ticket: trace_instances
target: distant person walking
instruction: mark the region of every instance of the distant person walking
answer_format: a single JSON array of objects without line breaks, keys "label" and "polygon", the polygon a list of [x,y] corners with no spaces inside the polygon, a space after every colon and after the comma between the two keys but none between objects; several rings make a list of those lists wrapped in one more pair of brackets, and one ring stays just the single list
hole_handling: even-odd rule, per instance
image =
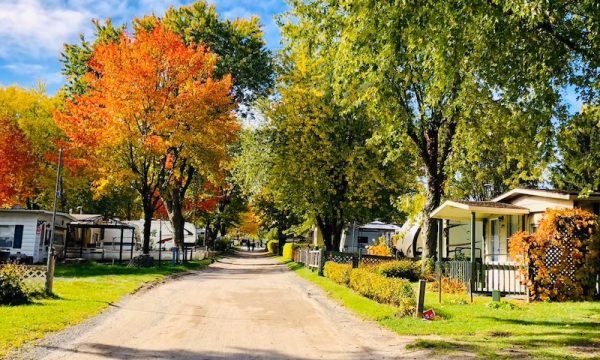
[{"label": "distant person walking", "polygon": [[254,239],[251,244],[251,251],[254,251],[255,247],[255,244],[256,246]]},{"label": "distant person walking", "polygon": [[250,251],[250,249],[251,245],[249,240],[246,240],[246,242],[247,250]]}]

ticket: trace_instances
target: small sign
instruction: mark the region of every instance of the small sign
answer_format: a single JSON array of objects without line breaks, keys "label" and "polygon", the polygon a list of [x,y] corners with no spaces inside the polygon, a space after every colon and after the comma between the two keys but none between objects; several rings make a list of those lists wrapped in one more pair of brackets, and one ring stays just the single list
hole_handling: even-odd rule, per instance
[{"label": "small sign", "polygon": [[423,312],[423,319],[426,320],[434,320],[436,315],[433,309],[430,309]]}]

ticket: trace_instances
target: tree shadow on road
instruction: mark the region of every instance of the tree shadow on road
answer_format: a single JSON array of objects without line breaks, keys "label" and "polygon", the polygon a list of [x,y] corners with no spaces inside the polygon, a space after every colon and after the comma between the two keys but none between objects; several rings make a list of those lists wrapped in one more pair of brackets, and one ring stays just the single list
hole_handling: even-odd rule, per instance
[{"label": "tree shadow on road", "polygon": [[[190,360],[204,359],[209,360],[236,359],[236,360],[251,359],[287,359],[308,360],[312,358],[303,357],[302,354],[291,355],[275,350],[251,349],[252,348],[235,347],[228,351],[208,351],[200,352],[178,349],[161,350],[139,349],[129,347],[113,345],[93,343],[81,344],[81,349],[73,349],[57,346],[41,346],[51,353],[56,352],[67,354],[72,354],[73,357],[77,357],[77,355],[111,359],[167,359]],[[397,359],[399,354],[392,356],[383,356],[380,354],[375,354],[375,349],[362,348],[356,352],[338,352],[324,351],[320,358],[331,359],[365,360],[370,359]]]}]

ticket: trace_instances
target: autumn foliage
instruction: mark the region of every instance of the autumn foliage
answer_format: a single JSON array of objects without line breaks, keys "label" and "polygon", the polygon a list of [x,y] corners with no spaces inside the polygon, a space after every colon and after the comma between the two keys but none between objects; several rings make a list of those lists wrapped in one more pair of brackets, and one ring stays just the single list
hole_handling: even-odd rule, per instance
[{"label": "autumn foliage", "polygon": [[109,191],[116,186],[129,185],[137,190],[141,198],[145,221],[144,238],[144,252],[148,252],[149,222],[163,199],[180,240],[183,233],[183,219],[182,214],[187,189],[197,176],[209,177],[220,170],[227,157],[227,147],[236,138],[239,125],[233,115],[234,103],[231,96],[232,78],[227,75],[218,78],[214,76],[217,56],[203,45],[186,45],[179,36],[167,30],[158,20],[152,27],[137,30],[133,37],[124,33],[117,41],[95,45],[89,65],[91,70],[85,77],[87,92],[66,103],[63,111],[56,113],[55,119],[71,141],[71,152],[81,157],[97,176],[95,187],[99,193]]},{"label": "autumn foliage", "polygon": [[[133,37],[123,35],[120,42],[96,46],[90,65],[93,70],[85,77],[91,91],[65,104],[66,111],[57,113],[56,120],[76,146],[87,151],[81,154],[95,161],[94,154],[102,158],[127,156],[132,148],[135,155],[140,153],[156,155],[164,167],[174,167],[175,158],[167,156],[168,151],[185,143],[187,148],[198,146],[218,161],[225,151],[225,143],[219,141],[237,131],[239,125],[230,117],[233,105],[230,95],[232,79],[228,76],[218,80],[212,78],[217,57],[203,46],[186,46],[180,38],[159,24],[151,31],[140,31]],[[100,163],[93,163],[93,167],[112,172]],[[134,160],[122,157],[127,162]]]},{"label": "autumn foliage", "polygon": [[368,247],[367,251],[368,255],[385,256],[392,256],[392,252],[390,248],[388,246],[386,242],[385,238],[381,237],[377,240],[378,244]]},{"label": "autumn foliage", "polygon": [[512,258],[525,264],[522,271],[532,300],[553,301],[584,300],[593,297],[596,277],[599,272],[600,254],[600,238],[598,230],[598,218],[590,212],[580,209],[555,209],[546,211],[537,231],[533,235],[522,231],[512,236],[509,243],[509,250]]},{"label": "autumn foliage", "polygon": [[0,207],[4,207],[23,204],[32,191],[32,182],[36,175],[36,162],[31,150],[31,146],[30,142],[14,121],[0,118],[0,155]]}]

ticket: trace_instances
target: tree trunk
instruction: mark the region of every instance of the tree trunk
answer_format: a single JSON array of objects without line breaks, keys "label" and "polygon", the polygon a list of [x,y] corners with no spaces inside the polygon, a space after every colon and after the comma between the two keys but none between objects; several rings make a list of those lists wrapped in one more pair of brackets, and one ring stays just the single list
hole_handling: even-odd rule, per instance
[{"label": "tree trunk", "polygon": [[332,241],[332,251],[340,251],[340,247],[342,234],[344,229],[344,225],[341,221],[337,221],[333,226]]},{"label": "tree trunk", "polygon": [[[431,219],[430,215],[440,204],[443,192],[443,179],[439,176],[429,175],[427,178],[427,188],[426,190],[427,196],[422,218],[423,223],[422,226],[422,232],[423,245],[422,260],[430,259],[436,256],[437,246],[437,228],[435,219]],[[422,261],[423,267],[426,265],[426,261]]]},{"label": "tree trunk", "polygon": [[166,204],[170,222],[173,229],[173,234],[175,245],[183,250],[184,242],[184,230],[185,220],[183,214],[183,202],[181,198],[179,188],[175,188],[170,191],[170,198],[163,202]]},{"label": "tree trunk", "polygon": [[169,219],[173,229],[173,235],[175,246],[184,251],[184,233],[185,219],[183,213],[185,195],[195,175],[195,168],[187,163],[188,162],[184,159],[179,166],[180,172],[182,176],[169,183],[166,184],[166,189],[167,198],[163,198],[163,202],[166,206]]},{"label": "tree trunk", "polygon": [[143,244],[142,251],[144,255],[149,254],[150,248],[150,244],[151,226],[154,212],[154,208],[151,204],[147,204],[143,206],[144,215],[143,236]]},{"label": "tree trunk", "polygon": [[284,235],[284,230],[282,227],[278,227],[277,229],[278,241],[278,255],[281,256],[283,255],[283,248],[286,243],[287,238],[285,234]]},{"label": "tree trunk", "polygon": [[333,251],[334,247],[334,230],[331,222],[317,215],[317,224],[323,236],[324,245],[326,251]]}]

